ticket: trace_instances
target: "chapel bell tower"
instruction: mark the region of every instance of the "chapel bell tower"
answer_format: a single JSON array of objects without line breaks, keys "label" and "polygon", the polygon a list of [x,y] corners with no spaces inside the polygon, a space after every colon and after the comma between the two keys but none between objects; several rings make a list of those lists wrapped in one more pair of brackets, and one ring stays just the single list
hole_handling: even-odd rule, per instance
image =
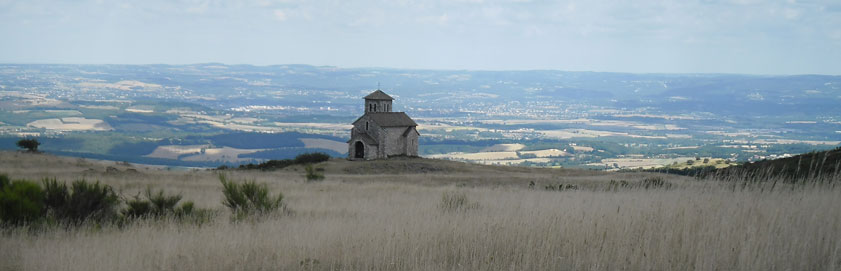
[{"label": "chapel bell tower", "polygon": [[365,113],[392,112],[392,104],[393,98],[388,95],[379,89],[365,97]]}]

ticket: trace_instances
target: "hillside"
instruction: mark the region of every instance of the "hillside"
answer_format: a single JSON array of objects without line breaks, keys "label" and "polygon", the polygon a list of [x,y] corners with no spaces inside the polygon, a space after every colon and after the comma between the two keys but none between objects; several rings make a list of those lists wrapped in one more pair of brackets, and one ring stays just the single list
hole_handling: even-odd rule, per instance
[{"label": "hillside", "polygon": [[[98,224],[71,228],[48,226],[40,229],[6,228],[0,239],[0,270],[253,270],[566,270],[650,270],[735,269],[835,270],[840,262],[841,234],[841,186],[780,184],[801,189],[764,189],[766,183],[744,186],[723,182],[699,181],[688,177],[651,173],[494,166],[420,158],[401,158],[373,161],[351,161],[336,159],[314,165],[326,178],[320,181],[306,181],[301,164],[273,171],[173,168],[16,152],[0,152],[0,172],[14,180],[54,178],[63,183],[83,179],[112,187],[122,201],[133,200],[147,189],[183,198],[182,202],[191,202],[203,215],[200,220],[146,217],[126,224]],[[237,183],[250,180],[266,187],[272,195],[283,194],[284,211],[240,220],[225,206],[220,174]],[[652,180],[669,185],[641,185]]]},{"label": "hillside", "polygon": [[[610,180],[624,179],[634,182],[643,180],[652,173],[622,173],[577,169],[558,169],[510,166],[484,165],[444,160],[421,158],[399,157],[386,160],[360,161],[350,161],[343,159],[333,159],[315,166],[331,181],[346,183],[374,183],[385,182],[440,186],[452,185],[477,187],[482,186],[526,186],[533,181],[537,187],[554,186],[562,184],[574,184],[584,188],[594,188],[608,184]],[[246,175],[256,179],[269,178],[297,181],[304,181],[303,166],[299,165],[271,171],[229,169],[225,170],[197,169],[147,165],[59,156],[44,153],[36,154],[7,151],[0,151],[0,172],[17,177],[35,179],[56,177],[60,179],[70,180],[83,177],[95,180],[113,181],[118,185],[124,184],[127,179],[151,181],[157,178],[182,178],[188,175],[192,178],[203,178],[214,179],[216,174]]]},{"label": "hillside", "polygon": [[825,151],[816,151],[802,154],[791,157],[772,160],[766,160],[754,162],[708,172],[702,175],[705,177],[738,176],[741,178],[753,180],[764,180],[772,178],[781,178],[788,181],[822,178],[838,179],[841,168],[841,147]]}]

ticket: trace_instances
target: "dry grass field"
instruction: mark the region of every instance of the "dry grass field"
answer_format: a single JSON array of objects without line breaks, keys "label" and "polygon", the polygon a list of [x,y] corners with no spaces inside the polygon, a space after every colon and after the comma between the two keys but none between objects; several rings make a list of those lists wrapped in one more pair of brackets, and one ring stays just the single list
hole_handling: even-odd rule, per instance
[{"label": "dry grass field", "polygon": [[[26,229],[7,230],[0,235],[0,270],[840,270],[841,265],[841,187],[826,185],[773,186],[705,181],[662,175],[671,187],[654,189],[610,187],[610,180],[638,183],[652,174],[646,174],[488,166],[424,159],[359,162],[335,160],[317,165],[327,178],[319,182],[306,182],[300,165],[276,171],[224,171],[232,179],[251,179],[268,184],[273,192],[282,192],[289,211],[258,219],[234,222],[222,204],[222,193],[216,170],[171,170],[133,166],[138,172],[128,171],[126,165],[44,155],[1,152],[0,171],[14,178],[56,177],[67,182],[82,177],[110,184],[127,196],[149,187],[183,194],[184,199],[196,202],[197,207],[217,209],[219,215],[208,224],[196,225],[168,221],[145,221],[120,228],[111,226],[43,230],[29,233]],[[463,196],[465,203],[454,207],[443,200],[445,195]],[[546,190],[561,184],[577,185],[577,190]],[[109,166],[117,168],[119,172],[105,170]]]}]

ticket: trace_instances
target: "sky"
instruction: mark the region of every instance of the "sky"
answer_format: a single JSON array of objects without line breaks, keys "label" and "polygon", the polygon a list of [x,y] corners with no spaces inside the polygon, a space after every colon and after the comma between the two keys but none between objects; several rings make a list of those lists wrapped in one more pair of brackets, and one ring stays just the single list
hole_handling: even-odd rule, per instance
[{"label": "sky", "polygon": [[412,0],[371,1],[333,0],[142,0],[132,1],[82,0],[0,0],[0,63],[117,64],[188,64],[212,62],[255,65],[300,64],[358,67],[410,68],[417,69],[528,70],[539,69],[644,73],[841,74],[841,0],[786,1],[734,0],[635,1],[443,0],[416,1]]}]

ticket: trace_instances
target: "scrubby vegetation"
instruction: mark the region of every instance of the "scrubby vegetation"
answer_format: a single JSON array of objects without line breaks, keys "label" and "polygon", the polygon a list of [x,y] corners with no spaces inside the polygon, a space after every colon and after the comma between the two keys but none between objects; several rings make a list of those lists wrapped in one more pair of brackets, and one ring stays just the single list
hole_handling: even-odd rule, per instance
[{"label": "scrubby vegetation", "polygon": [[[98,182],[89,182],[83,179],[77,180],[68,185],[55,179],[44,179],[40,184],[27,180],[12,180],[6,175],[0,175],[0,226],[37,226],[60,225],[71,228],[87,224],[101,225],[112,224],[121,224],[141,219],[166,219],[170,218],[195,224],[202,224],[210,221],[214,216],[215,211],[196,208],[192,201],[181,202],[182,196],[178,194],[172,195],[162,190],[154,191],[148,187],[143,195],[139,194],[124,200],[111,186]],[[268,196],[267,187],[249,182],[238,184],[227,182],[223,180],[226,196],[231,196],[225,205],[235,207],[237,215],[258,215],[267,214],[281,206],[282,195],[273,198]]]},{"label": "scrubby vegetation", "polygon": [[170,216],[176,216],[178,217],[192,214],[194,207],[194,203],[190,201],[183,202],[179,207],[178,204],[182,199],[182,195],[167,195],[162,189],[154,193],[151,188],[147,188],[143,198],[139,195],[134,196],[134,198],[126,201],[127,208],[122,212],[125,216],[133,218],[140,218],[149,217],[158,218]]},{"label": "scrubby vegetation", "polygon": [[[265,170],[272,170],[281,169],[289,166],[296,165],[313,164],[327,161],[331,158],[328,154],[315,152],[317,153],[306,153],[298,155],[294,159],[272,160],[257,164],[253,164],[251,163],[239,166],[238,169],[246,169],[250,170],[254,169]],[[221,166],[216,169],[222,170],[229,168],[226,166]]]},{"label": "scrubby vegetation", "polygon": [[35,183],[24,180],[16,180],[12,181],[5,175],[0,175],[0,221],[5,224],[14,225],[20,225],[31,222],[41,217],[44,212],[44,194],[41,188]]},{"label": "scrubby vegetation", "polygon": [[237,182],[228,180],[225,175],[220,174],[219,179],[223,187],[223,191],[224,197],[223,204],[231,210],[235,218],[242,218],[255,215],[263,215],[270,214],[279,209],[283,209],[283,196],[280,192],[275,196],[271,196],[267,187],[265,184],[258,184],[254,181],[245,180]]},{"label": "scrubby vegetation", "polygon": [[70,187],[53,179],[43,179],[43,188],[33,181],[23,180],[10,181],[5,175],[0,175],[0,206],[0,220],[7,224],[15,225],[41,223],[48,221],[53,221],[69,225],[78,225],[88,221],[96,223],[109,222],[116,216],[119,199],[111,187],[98,182],[90,183],[84,180],[76,180]]},{"label": "scrubby vegetation", "polygon": [[118,213],[118,208],[120,204],[120,199],[111,186],[103,184],[99,182],[90,183],[83,179],[75,181],[68,187],[65,183],[58,183],[56,179],[44,180],[44,188],[48,209],[55,219],[73,225],[78,225],[88,221],[99,223],[108,222],[112,221]]}]

